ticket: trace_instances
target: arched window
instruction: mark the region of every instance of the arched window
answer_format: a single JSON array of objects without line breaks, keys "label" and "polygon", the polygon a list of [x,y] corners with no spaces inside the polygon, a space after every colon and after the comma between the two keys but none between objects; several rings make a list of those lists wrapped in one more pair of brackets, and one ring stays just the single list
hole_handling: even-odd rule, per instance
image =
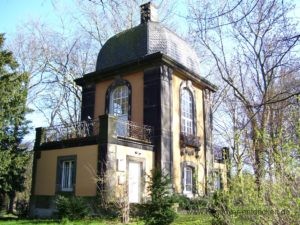
[{"label": "arched window", "polygon": [[185,134],[186,135],[194,135],[194,114],[193,109],[194,107],[193,102],[193,98],[192,94],[187,88],[183,88],[181,94],[181,133]]},{"label": "arched window", "polygon": [[128,122],[131,118],[131,86],[129,82],[125,80],[121,79],[116,79],[111,85],[108,89],[106,95],[106,113],[112,115],[113,115],[117,118],[116,131],[117,135],[121,136],[125,136],[124,137],[128,135]]},{"label": "arched window", "polygon": [[110,97],[110,106],[109,113],[113,115],[118,117],[119,119],[128,120],[128,115],[129,115],[128,111],[129,107],[129,90],[127,86],[126,85],[122,85],[120,86],[116,86],[112,91]]}]

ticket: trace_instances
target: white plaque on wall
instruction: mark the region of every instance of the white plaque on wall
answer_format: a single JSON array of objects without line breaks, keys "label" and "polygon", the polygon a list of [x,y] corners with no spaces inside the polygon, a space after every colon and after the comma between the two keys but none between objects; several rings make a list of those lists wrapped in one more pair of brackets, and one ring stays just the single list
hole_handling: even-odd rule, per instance
[{"label": "white plaque on wall", "polygon": [[117,170],[120,172],[125,172],[126,170],[126,160],[124,159],[118,159],[117,162]]}]

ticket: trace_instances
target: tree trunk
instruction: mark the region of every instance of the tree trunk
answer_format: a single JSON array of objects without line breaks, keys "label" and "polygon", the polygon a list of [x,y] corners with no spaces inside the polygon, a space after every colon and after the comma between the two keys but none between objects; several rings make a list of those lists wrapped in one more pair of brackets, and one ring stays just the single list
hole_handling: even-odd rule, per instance
[{"label": "tree trunk", "polygon": [[1,210],[6,209],[6,195],[4,193],[0,193],[0,211],[3,211]]},{"label": "tree trunk", "polygon": [[8,195],[9,199],[8,211],[7,209],[8,213],[13,213],[14,207],[14,202],[16,194],[13,190],[12,193],[11,191]]}]

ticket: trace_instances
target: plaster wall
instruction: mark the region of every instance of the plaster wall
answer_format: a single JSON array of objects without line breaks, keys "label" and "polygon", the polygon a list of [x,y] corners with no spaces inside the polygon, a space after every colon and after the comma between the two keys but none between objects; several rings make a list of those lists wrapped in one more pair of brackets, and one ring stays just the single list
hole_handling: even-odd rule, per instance
[{"label": "plaster wall", "polygon": [[[131,110],[131,120],[138,123],[139,124],[143,124],[143,109],[144,99],[143,92],[144,94],[143,87],[143,72],[138,72],[130,74],[129,74],[122,76],[122,79],[126,80],[130,83],[132,88]],[[96,84],[95,105],[95,111],[94,118],[98,118],[100,115],[104,115],[105,113],[105,99],[107,90],[109,87],[114,81],[114,79],[111,79],[106,81],[102,81]]]},{"label": "plaster wall", "polygon": [[143,188],[142,195],[142,199],[147,196],[146,188],[146,184],[148,180],[147,175],[150,175],[154,165],[154,152],[147,150],[125,146],[113,144],[108,144],[108,164],[107,169],[108,167],[107,175],[108,183],[110,190],[115,190],[116,196],[117,197],[121,195],[122,186],[127,185],[126,181],[128,178],[128,162],[131,161],[140,162],[142,165],[142,190]]},{"label": "plaster wall", "polygon": [[76,163],[76,175],[75,196],[96,196],[96,185],[95,176],[97,169],[98,147],[97,145],[89,145],[87,146],[59,149],[45,151],[41,151],[41,157],[37,161],[35,184],[35,191],[34,195],[46,195],[51,196],[55,195],[56,191],[57,161],[58,157],[65,156],[77,156]]},{"label": "plaster wall", "polygon": [[184,162],[188,162],[196,165],[195,170],[195,174],[197,178],[197,182],[198,190],[200,194],[204,194],[205,186],[205,174],[204,141],[204,127],[203,108],[203,104],[202,89],[194,83],[192,83],[193,87],[194,95],[194,104],[196,108],[196,135],[200,137],[200,141],[201,145],[198,158],[194,155],[180,154],[180,123],[181,125],[180,116],[180,87],[181,83],[185,80],[181,74],[175,71],[174,71],[172,80],[173,114],[172,128],[173,134],[173,182],[174,188],[177,193],[182,193],[182,171],[181,164]]}]

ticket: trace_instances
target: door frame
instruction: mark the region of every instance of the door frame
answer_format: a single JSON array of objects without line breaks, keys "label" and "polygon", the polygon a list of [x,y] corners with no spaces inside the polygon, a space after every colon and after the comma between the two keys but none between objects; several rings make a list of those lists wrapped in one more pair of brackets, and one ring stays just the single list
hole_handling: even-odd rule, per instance
[{"label": "door frame", "polygon": [[[139,195],[140,203],[141,203],[145,200],[143,199],[145,192],[146,174],[145,170],[146,168],[146,159],[144,158],[140,158],[132,156],[128,156],[127,154],[126,159],[126,167],[127,175],[126,173],[127,186],[127,190],[129,190],[129,164],[131,162],[135,163],[139,163],[141,166],[141,172],[140,187],[140,191]],[[128,200],[129,198],[129,191],[128,192]]]}]

